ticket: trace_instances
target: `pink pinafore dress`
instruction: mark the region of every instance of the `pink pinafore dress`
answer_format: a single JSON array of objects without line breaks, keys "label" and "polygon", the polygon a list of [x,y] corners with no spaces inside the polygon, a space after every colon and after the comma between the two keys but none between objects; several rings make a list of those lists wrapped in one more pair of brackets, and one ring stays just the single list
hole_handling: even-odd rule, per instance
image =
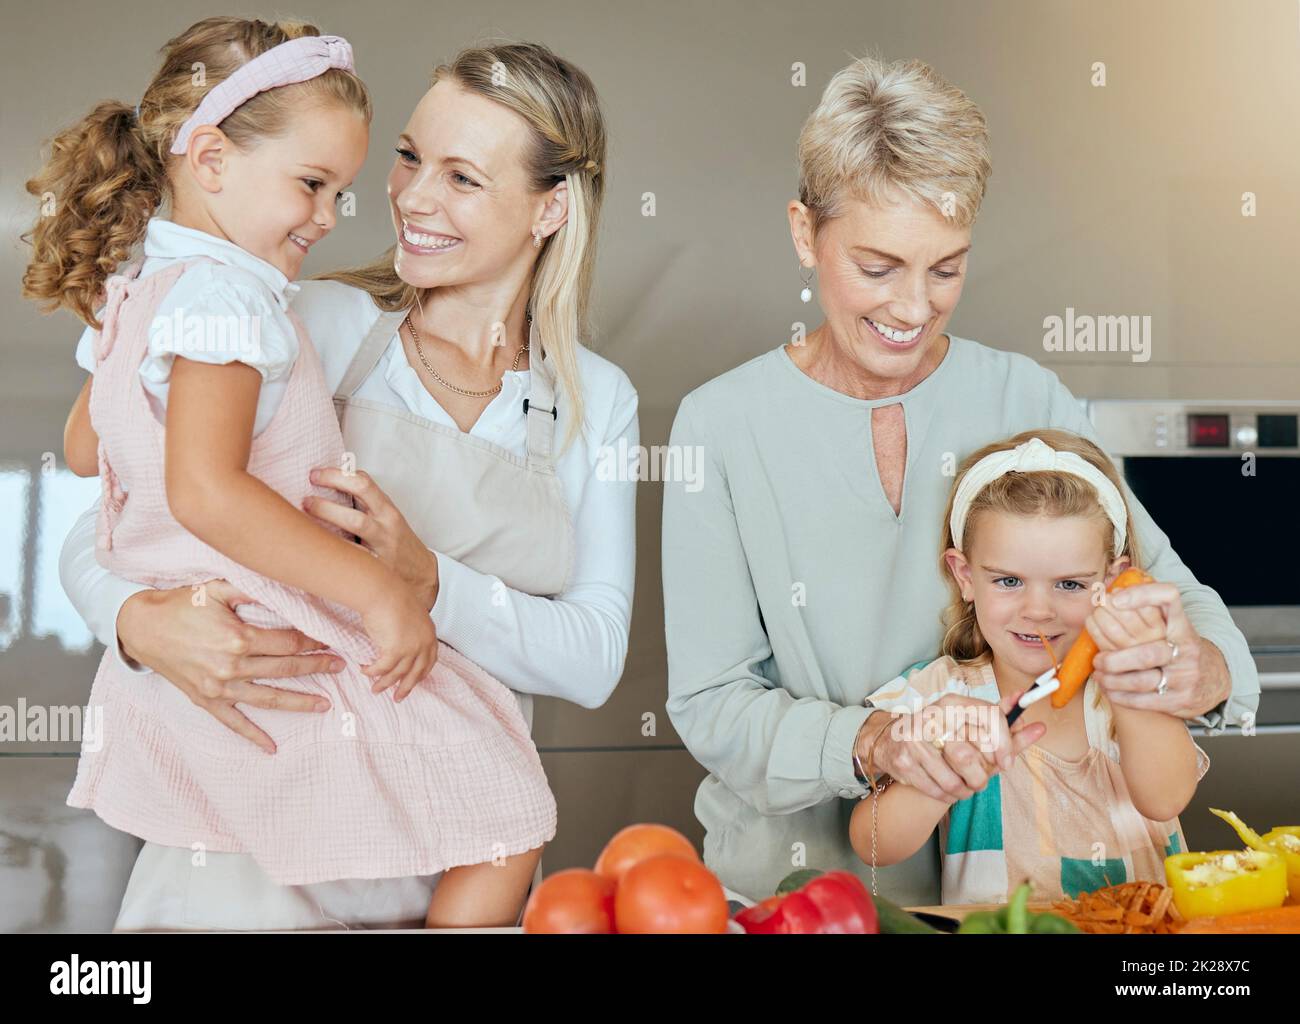
[{"label": "pink pinafore dress", "polygon": [[[273,681],[276,686],[325,695],[333,707],[323,714],[240,708],[276,741],[278,753],[268,756],[162,680],[131,674],[106,652],[93,683],[89,704],[103,715],[102,741],[95,750],[84,745],[68,805],[94,810],[107,824],[153,843],[199,851],[250,854],[269,879],[280,885],[301,885],[336,879],[380,879],[432,874],[457,865],[482,863],[539,847],[555,835],[556,806],[518,700],[508,688],[444,643],[435,667],[401,704],[370,691],[370,681],[358,669],[377,654],[354,612],[254,573],[192,536],[169,513],[164,482],[165,430],[154,416],[138,375],[155,310],[189,263],[140,278],[137,266],[109,279],[89,411],[100,440],[100,472],[104,493],[98,530],[98,558],[114,574],[161,588],[193,586],[224,577],[255,602],[238,608],[241,618],[257,626],[298,628],[344,657],[344,671]],[[346,502],[338,493],[310,485],[307,474],[313,466],[350,464],[318,357],[298,318],[290,311],[301,349],[272,422],[253,440],[247,469],[297,507],[308,493]]]}]

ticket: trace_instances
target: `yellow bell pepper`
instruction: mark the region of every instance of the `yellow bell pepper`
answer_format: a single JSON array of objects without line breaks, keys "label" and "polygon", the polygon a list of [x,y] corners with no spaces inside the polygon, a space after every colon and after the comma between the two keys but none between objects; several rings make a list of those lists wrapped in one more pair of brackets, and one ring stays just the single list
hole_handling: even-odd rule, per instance
[{"label": "yellow bell pepper", "polygon": [[1261,837],[1264,843],[1281,855],[1286,865],[1288,881],[1289,896],[1288,903],[1300,904],[1300,826],[1285,826],[1275,828]]},{"label": "yellow bell pepper", "polygon": [[1287,895],[1286,866],[1279,854],[1269,851],[1244,850],[1173,854],[1165,859],[1165,871],[1175,905],[1184,918],[1208,917],[1275,908],[1282,905]]},{"label": "yellow bell pepper", "polygon": [[1300,826],[1277,827],[1261,837],[1251,829],[1234,813],[1211,808],[1211,812],[1229,824],[1250,849],[1275,852],[1281,856],[1286,866],[1289,895],[1288,903],[1300,903]]}]

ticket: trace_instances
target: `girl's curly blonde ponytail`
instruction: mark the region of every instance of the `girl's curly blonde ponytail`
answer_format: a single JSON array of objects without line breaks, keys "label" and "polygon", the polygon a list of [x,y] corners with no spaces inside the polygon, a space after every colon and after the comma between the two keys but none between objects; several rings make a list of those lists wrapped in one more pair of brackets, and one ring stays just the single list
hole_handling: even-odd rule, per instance
[{"label": "girl's curly blonde ponytail", "polygon": [[164,198],[167,174],[159,156],[140,131],[133,108],[117,101],[105,101],[96,106],[86,117],[54,138],[49,158],[40,172],[26,183],[27,191],[38,198],[42,209],[33,230],[23,238],[31,243],[34,253],[22,279],[23,296],[43,301],[46,312],[64,305],[91,326],[100,327],[94,315],[105,281],[144,236],[146,225]]},{"label": "girl's curly blonde ponytail", "polygon": [[[22,239],[32,245],[32,256],[23,277],[23,296],[41,302],[45,311],[66,307],[95,329],[104,283],[144,238],[148,222],[170,194],[169,168],[185,158],[169,154],[176,132],[209,92],[254,57],[292,39],[321,34],[315,26],[298,22],[273,22],[216,16],[194,24],[162,46],[163,64],[145,90],[138,110],[118,101],[102,101],[86,116],[54,137],[47,161],[25,188],[41,202],[37,222]],[[285,131],[295,112],[310,102],[336,102],[356,110],[369,122],[373,113],[367,88],[355,74],[334,67],[311,80],[258,93],[222,121],[219,127],[235,146],[248,150],[259,140]]]}]

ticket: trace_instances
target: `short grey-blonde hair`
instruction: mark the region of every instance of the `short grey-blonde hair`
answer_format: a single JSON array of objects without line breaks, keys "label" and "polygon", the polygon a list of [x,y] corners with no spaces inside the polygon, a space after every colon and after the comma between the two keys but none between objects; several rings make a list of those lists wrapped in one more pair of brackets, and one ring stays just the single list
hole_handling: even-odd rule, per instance
[{"label": "short grey-blonde hair", "polygon": [[845,200],[859,199],[874,203],[887,202],[897,191],[930,205],[961,228],[973,225],[991,173],[986,120],[978,106],[924,62],[916,60],[888,62],[864,56],[835,74],[802,129],[798,141],[799,199],[812,213],[814,235],[824,222],[842,215]]}]

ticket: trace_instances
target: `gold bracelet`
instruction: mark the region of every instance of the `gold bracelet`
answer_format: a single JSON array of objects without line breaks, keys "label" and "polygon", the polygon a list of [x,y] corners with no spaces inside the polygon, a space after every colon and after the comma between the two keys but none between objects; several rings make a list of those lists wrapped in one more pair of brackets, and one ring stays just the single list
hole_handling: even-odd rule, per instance
[{"label": "gold bracelet", "polygon": [[855,771],[855,775],[860,783],[870,789],[873,785],[873,778],[864,769],[857,751],[858,741],[863,730],[869,725],[870,719],[877,712],[884,711],[888,714],[886,709],[872,707],[867,717],[861,725],[855,738],[852,755]]},{"label": "gold bracelet", "polygon": [[893,724],[895,717],[891,712],[886,712],[889,717],[889,723],[882,727],[873,739],[868,749],[866,773],[871,780],[873,791],[877,792],[882,791],[892,780],[891,776],[883,786],[877,787],[874,765],[874,748],[881,737]]},{"label": "gold bracelet", "polygon": [[868,725],[871,715],[875,713],[874,709],[863,722],[855,736],[852,752],[852,759],[854,767],[855,776],[862,785],[870,787],[871,783],[870,778],[866,775],[857,751],[858,744],[862,730]]}]

